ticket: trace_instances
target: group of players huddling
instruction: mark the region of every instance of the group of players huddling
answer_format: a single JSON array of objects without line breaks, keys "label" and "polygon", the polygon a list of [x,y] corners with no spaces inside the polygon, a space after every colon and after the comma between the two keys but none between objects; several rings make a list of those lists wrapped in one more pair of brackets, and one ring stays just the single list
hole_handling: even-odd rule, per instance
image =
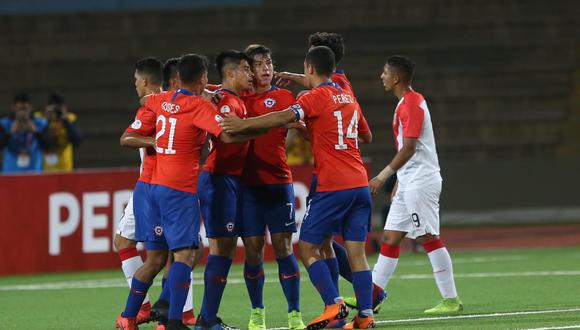
[{"label": "group of players huddling", "polygon": [[[245,249],[244,277],[252,307],[248,330],[265,329],[263,252],[266,229],[270,232],[279,272],[279,278],[288,306],[288,329],[352,328],[375,328],[374,317],[387,297],[386,286],[397,265],[401,242],[405,237],[418,240],[429,255],[436,283],[444,300],[424,313],[439,314],[458,312],[464,308],[457,295],[450,256],[439,236],[439,197],[442,184],[429,112],[423,96],[410,88],[415,64],[405,56],[389,56],[380,76],[385,88],[399,99],[393,120],[393,128],[398,152],[389,164],[369,182],[358,144],[371,142],[372,135],[346,75],[336,67],[345,53],[342,37],[335,33],[315,33],[309,37],[309,48],[305,58],[303,74],[280,72],[275,79],[271,51],[263,45],[250,45],[243,51],[224,51],[217,56],[215,65],[221,80],[220,85],[208,85],[208,59],[201,55],[191,54],[168,60],[164,65],[153,57],[137,61],[135,73],[135,86],[142,105],[134,121],[121,136],[121,145],[140,149],[142,160],[141,174],[119,226],[115,242],[130,289],[125,308],[115,323],[118,329],[138,329],[138,324],[155,320],[159,329],[188,329],[189,324],[200,330],[236,329],[227,325],[217,316],[238,238],[242,238]],[[292,249],[292,235],[296,230],[292,176],[284,154],[287,129],[296,129],[312,144],[315,166],[306,215],[302,221],[298,244],[302,261],[325,306],[323,313],[305,326],[300,309],[300,270]],[[365,254],[365,243],[370,227],[372,196],[396,173],[398,183],[386,224],[379,259],[371,273]],[[209,252],[204,277],[204,293],[199,316],[193,316],[192,270],[203,254],[199,232],[202,218],[209,238]],[[155,277],[165,267],[161,296],[152,307],[146,294]],[[339,295],[339,275],[352,284],[356,297],[344,298]],[[291,91],[278,87],[295,83],[307,89],[295,97]],[[210,150],[204,166],[200,169],[200,156],[207,138]],[[148,256],[143,262],[136,249],[136,242],[143,242]],[[348,307],[359,311],[348,323]],[[342,235],[343,246],[333,240],[333,235]]]}]

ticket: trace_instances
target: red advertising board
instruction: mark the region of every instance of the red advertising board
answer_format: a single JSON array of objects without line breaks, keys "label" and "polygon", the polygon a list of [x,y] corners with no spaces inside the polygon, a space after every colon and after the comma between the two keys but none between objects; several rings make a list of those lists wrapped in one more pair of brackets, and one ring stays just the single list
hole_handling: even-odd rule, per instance
[{"label": "red advertising board", "polygon": [[[0,275],[49,272],[104,269],[119,267],[119,259],[113,247],[113,238],[117,224],[130,197],[138,175],[137,170],[109,170],[105,171],[79,171],[75,173],[19,175],[0,175],[0,244],[4,259],[0,265]],[[296,209],[296,218],[301,220],[306,208],[305,202],[312,174],[312,168],[308,166],[297,166],[292,169],[295,181]],[[243,251],[238,251],[236,260],[243,259]],[[267,249],[266,258],[272,258],[271,249]]]}]

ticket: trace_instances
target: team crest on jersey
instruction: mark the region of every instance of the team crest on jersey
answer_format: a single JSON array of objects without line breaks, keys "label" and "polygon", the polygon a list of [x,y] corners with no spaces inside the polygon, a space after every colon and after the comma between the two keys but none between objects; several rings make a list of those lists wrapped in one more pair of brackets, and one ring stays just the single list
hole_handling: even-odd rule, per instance
[{"label": "team crest on jersey", "polygon": [[142,127],[142,122],[140,120],[136,119],[131,125],[131,128],[138,130],[139,129]]},{"label": "team crest on jersey", "polygon": [[226,114],[230,112],[231,110],[229,106],[227,105],[225,105],[220,108],[220,112],[223,114]]},{"label": "team crest on jersey", "polygon": [[276,100],[272,98],[268,98],[264,100],[264,106],[268,108],[271,108],[275,106],[276,104]]},{"label": "team crest on jersey", "polygon": [[154,231],[155,235],[159,237],[163,235],[163,230],[161,226],[156,226],[154,229]]},{"label": "team crest on jersey", "polygon": [[235,226],[233,222],[230,222],[226,224],[226,229],[229,231],[227,232],[232,232],[234,230],[234,226]]}]

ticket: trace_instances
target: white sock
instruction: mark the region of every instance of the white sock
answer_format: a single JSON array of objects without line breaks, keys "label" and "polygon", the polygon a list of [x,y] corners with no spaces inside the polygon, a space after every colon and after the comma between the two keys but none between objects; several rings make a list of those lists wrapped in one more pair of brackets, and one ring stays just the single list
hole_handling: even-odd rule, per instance
[{"label": "white sock", "polygon": [[438,288],[443,298],[457,298],[457,293],[454,281],[453,269],[450,256],[446,248],[442,247],[427,253],[431,263],[435,280]]},{"label": "white sock", "polygon": [[189,311],[193,309],[193,289],[194,281],[193,272],[192,270],[191,276],[191,280],[189,289],[188,293],[183,310],[183,312]]},{"label": "white sock", "polygon": [[372,275],[373,283],[385,290],[389,281],[393,274],[396,268],[398,262],[398,258],[393,258],[385,256],[381,254],[378,259],[373,269]]},{"label": "white sock", "polygon": [[[122,260],[122,269],[128,283],[129,287],[131,287],[131,283],[134,275],[137,270],[142,266],[143,266],[143,262],[140,255],[137,255],[137,256]],[[149,299],[148,295],[146,295],[145,300],[144,298],[143,304],[148,303]]]}]

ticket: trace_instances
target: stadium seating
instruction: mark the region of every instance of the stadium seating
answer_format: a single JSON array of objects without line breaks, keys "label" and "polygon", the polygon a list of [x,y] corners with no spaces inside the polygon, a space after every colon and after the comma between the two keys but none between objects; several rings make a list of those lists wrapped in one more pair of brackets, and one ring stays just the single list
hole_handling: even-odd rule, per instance
[{"label": "stadium seating", "polygon": [[569,124],[570,117],[578,122],[578,99],[573,103],[574,77],[578,47],[576,5],[575,0],[536,1],[425,0],[292,1],[291,5],[283,1],[268,0],[261,7],[160,12],[89,13],[43,16],[7,16],[0,19],[0,60],[4,65],[0,89],[0,101],[7,110],[12,93],[26,88],[34,97],[35,104],[40,105],[49,91],[60,90],[79,117],[85,139],[77,154],[77,165],[84,167],[133,165],[137,163],[135,155],[118,147],[118,137],[132,119],[137,102],[133,87],[133,65],[136,59],[149,55],[165,58],[188,52],[200,52],[212,55],[225,48],[242,48],[249,43],[260,42],[273,48],[279,69],[300,71],[308,34],[322,30],[344,33],[348,53],[342,64],[350,77],[360,102],[373,130],[376,143],[363,148],[365,155],[375,159],[382,159],[393,150],[390,126],[395,100],[384,92],[378,76],[387,55],[403,52],[417,61],[416,88],[427,97],[438,139],[439,155],[444,160],[488,160],[500,158],[532,158],[551,157],[559,153],[579,155],[580,151],[568,146],[580,144],[580,137]]}]

